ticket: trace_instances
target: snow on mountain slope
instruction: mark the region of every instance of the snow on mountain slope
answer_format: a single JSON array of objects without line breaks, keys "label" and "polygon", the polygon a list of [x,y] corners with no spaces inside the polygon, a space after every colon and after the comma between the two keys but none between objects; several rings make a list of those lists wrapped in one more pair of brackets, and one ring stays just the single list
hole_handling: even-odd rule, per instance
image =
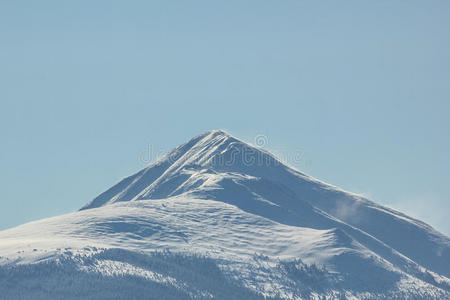
[{"label": "snow on mountain slope", "polygon": [[0,232],[0,299],[46,299],[51,298],[82,299],[139,299],[282,299],[355,298],[359,299],[400,298],[441,299],[450,298],[450,239],[424,223],[355,195],[323,183],[284,165],[270,154],[236,139],[221,131],[211,131],[196,137],[177,148],[157,162],[120,182],[100,195],[77,212],[30,223]]},{"label": "snow on mountain slope", "polygon": [[[76,278],[82,278],[94,274],[101,274],[107,278],[101,284],[114,285],[126,275],[168,285],[172,288],[196,292],[199,282],[187,282],[190,275],[179,276],[179,271],[167,272],[167,267],[154,267],[155,250],[166,250],[183,255],[180,260],[191,259],[190,254],[202,255],[191,267],[191,272],[202,274],[205,262],[209,258],[219,269],[217,279],[205,288],[209,294],[217,296],[216,286],[223,276],[234,285],[249,293],[258,292],[268,296],[290,298],[298,293],[299,298],[309,297],[315,293],[322,295],[337,295],[341,293],[358,297],[376,298],[385,295],[404,297],[421,295],[430,299],[448,296],[449,279],[414,268],[415,277],[401,270],[370,251],[340,229],[320,230],[281,224],[254,214],[247,213],[235,206],[218,201],[177,196],[165,199],[111,204],[101,208],[91,209],[26,224],[0,233],[1,253],[0,263],[6,271],[0,279],[0,287],[10,293],[19,292],[11,287],[11,279],[23,277],[20,267],[29,266],[23,272],[42,274],[61,272],[61,268],[70,274],[76,272]],[[48,278],[36,277],[31,285],[60,286],[59,278],[51,278],[53,282],[47,282]],[[35,296],[35,290],[19,285],[20,290]],[[141,282],[131,286],[142,294]],[[167,254],[161,260],[165,262],[174,258]],[[410,292],[410,286],[415,286],[415,293]],[[63,290],[68,298],[72,293]],[[315,267],[324,265],[325,269]]]},{"label": "snow on mountain slope", "polygon": [[[158,162],[125,179],[93,200],[84,209],[121,201],[133,201],[145,199],[159,199],[183,193],[192,193],[201,194],[209,191],[212,187],[207,187],[212,178],[223,178],[224,174],[235,173],[253,177],[272,185],[280,185],[276,192],[268,188],[270,194],[266,199],[279,202],[280,196],[287,200],[278,207],[285,208],[290,205],[292,210],[299,213],[303,210],[301,206],[307,203],[340,220],[359,229],[376,238],[427,268],[450,278],[450,242],[448,237],[438,232],[428,225],[391,209],[384,207],[357,195],[352,194],[326,184],[299,172],[283,164],[269,153],[245,143],[217,129],[198,136],[174,150]],[[227,194],[224,198],[228,199],[240,186],[223,188]],[[285,193],[290,193],[290,198],[286,198]],[[223,184],[233,184],[231,180]],[[252,188],[244,185],[244,189]]]}]

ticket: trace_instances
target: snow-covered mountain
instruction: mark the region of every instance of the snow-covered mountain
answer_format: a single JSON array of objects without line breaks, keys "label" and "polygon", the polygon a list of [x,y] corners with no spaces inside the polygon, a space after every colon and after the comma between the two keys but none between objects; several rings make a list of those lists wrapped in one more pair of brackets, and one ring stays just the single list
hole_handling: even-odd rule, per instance
[{"label": "snow-covered mountain", "polygon": [[372,299],[450,299],[450,239],[425,223],[310,177],[285,165],[269,153],[239,140],[220,130],[205,132],[177,148],[155,163],[124,179],[83,207],[80,211],[30,223],[0,232],[0,299],[240,299],[333,299],[337,298]]}]

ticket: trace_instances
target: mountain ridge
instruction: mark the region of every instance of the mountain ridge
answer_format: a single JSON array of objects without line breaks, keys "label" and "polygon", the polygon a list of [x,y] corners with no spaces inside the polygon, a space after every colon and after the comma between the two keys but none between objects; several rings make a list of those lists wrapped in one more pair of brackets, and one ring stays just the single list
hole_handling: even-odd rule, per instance
[{"label": "mountain ridge", "polygon": [[[119,201],[134,201],[148,199],[159,199],[176,195],[182,191],[177,188],[184,185],[183,193],[188,193],[195,189],[198,197],[198,184],[206,187],[207,183],[213,181],[213,176],[207,176],[198,174],[200,170],[206,171],[211,170],[221,174],[236,173],[248,175],[264,179],[276,184],[281,184],[298,196],[297,202],[301,200],[340,220],[369,234],[377,239],[382,241],[413,260],[417,260],[426,267],[450,277],[450,243],[446,237],[427,224],[396,211],[382,206],[360,196],[322,182],[296,170],[284,164],[267,151],[255,147],[237,139],[222,130],[211,130],[197,136],[173,150],[161,159],[115,185],[81,209],[85,209]],[[403,225],[412,223],[416,225],[393,233],[391,228],[393,223]],[[405,236],[405,232],[410,235],[412,231],[416,236],[411,236],[407,246],[397,241]],[[432,234],[434,240],[427,239],[427,245],[423,246],[424,236]],[[443,249],[436,251],[430,251],[426,249],[420,249],[427,254],[414,250],[418,248]],[[115,189],[120,190],[120,194],[110,195]],[[193,173],[184,172],[187,168],[192,168]],[[442,262],[441,256],[448,258],[447,262]]]},{"label": "mountain ridge", "polygon": [[[34,299],[35,289],[17,284],[16,278],[25,278],[35,285],[48,287],[39,292],[47,299],[53,285],[68,299],[72,299],[69,288],[74,285],[72,277],[81,278],[82,288],[102,299],[90,281],[105,287],[125,286],[135,288],[135,295],[148,294],[150,285],[158,294],[154,298],[183,299],[239,299],[239,295],[250,295],[247,299],[315,299],[319,298],[382,299],[442,299],[450,296],[450,239],[423,222],[354,194],[320,181],[286,165],[270,153],[239,140],[221,130],[212,130],[199,135],[179,146],[154,163],[123,179],[85,205],[77,212],[33,222],[0,232],[0,287],[12,295],[23,294],[25,299]],[[235,289],[236,297],[227,297],[223,287],[224,282]],[[29,274],[48,273],[46,278],[29,278]],[[129,298],[129,294],[117,290],[118,298]]]},{"label": "mountain ridge", "polygon": [[[340,188],[330,185],[308,176],[284,164],[269,152],[261,148],[257,148],[234,137],[223,130],[210,130],[196,136],[171,151],[155,162],[151,164],[132,175],[124,178],[112,187],[81,208],[86,209],[92,207],[98,207],[99,205],[94,204],[96,200],[102,196],[109,195],[108,191],[112,192],[113,188],[120,185],[122,186],[132,182],[137,176],[145,175],[148,170],[152,168],[160,168],[159,176],[162,176],[164,172],[178,162],[175,166],[182,167],[187,163],[199,158],[199,153],[192,154],[193,150],[199,150],[205,152],[205,144],[217,142],[221,142],[221,148],[214,150],[224,150],[224,152],[218,153],[216,152],[214,157],[209,156],[202,159],[200,164],[194,164],[191,166],[197,165],[208,168],[214,168],[218,167],[222,170],[235,164],[235,160],[246,165],[264,167],[274,165],[281,165],[312,181],[320,182],[336,190],[340,190]],[[245,157],[251,158],[257,155],[256,160],[245,162]],[[133,200],[133,198],[127,197],[125,201]],[[230,147],[227,149],[223,149],[224,145]],[[189,152],[188,159],[184,156]],[[150,176],[150,180],[154,177]]]}]

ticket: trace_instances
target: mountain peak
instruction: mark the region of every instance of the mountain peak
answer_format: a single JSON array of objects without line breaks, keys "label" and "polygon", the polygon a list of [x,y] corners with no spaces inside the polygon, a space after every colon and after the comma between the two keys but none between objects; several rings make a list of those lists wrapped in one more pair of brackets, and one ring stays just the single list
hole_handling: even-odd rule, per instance
[{"label": "mountain peak", "polygon": [[211,158],[218,155],[228,146],[233,143],[245,143],[238,140],[222,130],[211,130],[192,138],[192,139],[176,148],[165,156],[162,161],[168,160],[172,167],[187,165],[187,164],[204,165],[211,163]]},{"label": "mountain peak", "polygon": [[[117,202],[167,197],[178,193],[182,190],[191,192],[193,189],[197,189],[200,183],[206,181],[206,179],[197,180],[195,184],[191,184],[193,180],[199,178],[192,173],[200,174],[211,173],[222,174],[231,173],[262,178],[276,176],[282,178],[292,169],[284,165],[271,154],[259,148],[255,147],[232,136],[223,130],[216,129],[205,132],[191,139],[173,150],[156,162],[128,177],[97,197],[81,209],[93,208]],[[304,174],[297,172],[300,176]]]},{"label": "mountain peak", "polygon": [[220,172],[235,172],[247,175],[260,176],[264,173],[269,173],[274,172],[273,168],[284,168],[292,170],[270,153],[258,147],[252,145],[234,137],[222,130],[211,130],[193,138],[189,141],[170,152],[163,160],[168,162],[171,166],[170,169],[178,171],[187,166],[193,166],[211,169]]},{"label": "mountain peak", "polygon": [[209,130],[202,134],[206,136],[206,135],[219,136],[217,135],[224,136],[230,136],[230,134],[229,134],[225,131],[221,129],[212,129],[214,130]]},{"label": "mountain peak", "polygon": [[192,138],[191,140],[186,143],[187,144],[194,142],[196,143],[197,142],[202,140],[205,141],[213,139],[222,138],[230,138],[232,137],[230,134],[223,130],[219,129],[212,129],[214,130],[209,130],[203,133]]},{"label": "mountain peak", "polygon": [[[151,165],[124,179],[100,195],[78,212],[32,223],[0,233],[0,291],[15,286],[9,300],[24,294],[24,286],[30,286],[24,299],[35,299],[43,291],[62,285],[67,296],[91,286],[88,294],[96,296],[117,286],[119,292],[114,291],[104,297],[121,295],[128,299],[160,294],[169,299],[200,299],[204,295],[216,299],[255,299],[244,292],[216,297],[215,290],[229,294],[224,279],[235,278],[238,283],[249,282],[254,291],[264,291],[264,299],[271,295],[285,295],[282,299],[305,298],[336,298],[375,299],[383,298],[416,299],[450,299],[450,239],[422,222],[353,194],[338,189],[300,173],[283,164],[269,153],[237,139],[222,130],[211,130],[193,138]],[[30,273],[47,275],[38,277],[36,282],[28,280]],[[193,256],[174,256],[170,253],[185,253]],[[185,292],[194,297],[185,297],[179,292]],[[171,283],[176,290],[168,290]],[[43,290],[36,290],[35,286],[42,286]],[[199,254],[207,255],[203,260]]]},{"label": "mountain peak", "polygon": [[[119,202],[165,199],[177,196],[187,199],[208,199],[228,203],[253,214],[284,224],[319,229],[339,228],[359,239],[366,246],[381,252],[377,241],[367,242],[369,238],[366,233],[385,242],[397,250],[426,267],[448,276],[450,268],[449,260],[450,254],[448,238],[436,232],[430,227],[404,215],[363,198],[317,180],[289,167],[264,150],[253,146],[233,137],[222,130],[211,130],[197,136],[173,150],[161,159],[136,173],[124,179],[94,199],[81,209],[95,208]],[[406,232],[411,237],[409,244],[401,243]],[[430,249],[439,249],[446,245],[441,252],[436,252]],[[423,237],[434,235],[432,240]],[[354,231],[353,226],[359,229]]]}]

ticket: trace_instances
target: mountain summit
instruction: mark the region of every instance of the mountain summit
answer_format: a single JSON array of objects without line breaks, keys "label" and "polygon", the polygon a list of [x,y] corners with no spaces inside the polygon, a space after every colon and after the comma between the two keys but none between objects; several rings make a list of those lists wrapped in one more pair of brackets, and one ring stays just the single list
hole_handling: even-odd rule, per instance
[{"label": "mountain summit", "polygon": [[[391,209],[379,205],[360,196],[342,190],[314,179],[285,165],[269,153],[242,141],[221,130],[212,130],[197,136],[172,151],[155,163],[124,179],[97,197],[81,209],[98,207],[118,202],[166,198],[179,195],[193,196],[205,199],[217,199],[244,208],[252,204],[252,209],[258,207],[261,211],[252,210],[252,213],[277,215],[277,221],[312,226],[321,229],[326,228],[332,220],[341,222],[356,228],[381,241],[430,269],[450,277],[450,253],[448,239],[426,224]],[[312,210],[306,214],[307,209]]]},{"label": "mountain summit", "polygon": [[280,170],[293,171],[264,150],[254,147],[231,136],[222,130],[212,130],[197,136],[173,150],[155,163],[126,178],[94,199],[81,209],[93,208],[117,202],[147,199],[159,199],[193,191],[205,183],[206,179],[212,179],[214,175],[235,173],[256,176],[260,178],[279,176]]},{"label": "mountain summit", "polygon": [[[142,297],[160,299],[282,299],[353,298],[366,299],[393,298],[436,299],[450,297],[450,239],[423,222],[308,176],[286,165],[266,151],[246,143],[220,130],[212,130],[195,137],[178,147],[156,162],[121,181],[91,201],[78,212],[26,224],[0,233],[0,289],[13,298],[19,294],[26,298],[47,298],[57,292],[67,298],[78,298],[68,290],[74,286],[83,290],[83,298],[137,298]],[[25,286],[17,283],[17,278],[24,278]],[[33,278],[29,273],[49,275]]]}]

